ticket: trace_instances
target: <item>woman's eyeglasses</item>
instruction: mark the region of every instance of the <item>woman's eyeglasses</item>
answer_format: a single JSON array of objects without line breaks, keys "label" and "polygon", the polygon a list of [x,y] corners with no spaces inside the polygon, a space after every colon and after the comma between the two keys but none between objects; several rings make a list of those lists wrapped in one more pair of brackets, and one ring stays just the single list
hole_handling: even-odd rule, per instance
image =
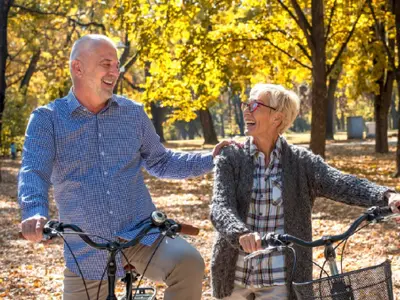
[{"label": "woman's eyeglasses", "polygon": [[259,106],[263,106],[271,109],[275,111],[276,111],[276,108],[266,105],[261,102],[256,101],[252,101],[248,103],[243,102],[241,103],[241,107],[243,111],[247,108],[251,113],[255,111]]}]

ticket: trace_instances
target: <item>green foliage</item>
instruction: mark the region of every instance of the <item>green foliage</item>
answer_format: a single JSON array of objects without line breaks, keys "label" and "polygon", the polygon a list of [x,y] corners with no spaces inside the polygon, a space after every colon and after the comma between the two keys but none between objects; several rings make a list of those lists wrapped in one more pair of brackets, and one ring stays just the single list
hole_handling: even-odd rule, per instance
[{"label": "green foliage", "polygon": [[18,149],[22,149],[23,142],[23,138],[30,113],[33,107],[29,104],[29,100],[26,96],[22,94],[17,91],[10,90],[7,96],[8,101],[7,102],[3,113],[2,124],[3,122],[1,137],[1,143],[2,147],[0,151],[2,155],[9,154],[9,150],[11,142],[15,143]]}]

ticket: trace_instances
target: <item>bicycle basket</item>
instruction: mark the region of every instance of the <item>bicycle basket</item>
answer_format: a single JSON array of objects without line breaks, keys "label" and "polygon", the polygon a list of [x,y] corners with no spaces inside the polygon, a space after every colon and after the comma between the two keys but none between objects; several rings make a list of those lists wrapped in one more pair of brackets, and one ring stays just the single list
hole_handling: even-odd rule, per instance
[{"label": "bicycle basket", "polygon": [[393,295],[390,260],[379,265],[365,268],[333,276],[311,281],[310,282],[298,283],[293,282],[293,288],[296,294],[298,300],[304,300],[318,299],[331,300],[365,300],[369,299],[380,300],[394,300]]}]

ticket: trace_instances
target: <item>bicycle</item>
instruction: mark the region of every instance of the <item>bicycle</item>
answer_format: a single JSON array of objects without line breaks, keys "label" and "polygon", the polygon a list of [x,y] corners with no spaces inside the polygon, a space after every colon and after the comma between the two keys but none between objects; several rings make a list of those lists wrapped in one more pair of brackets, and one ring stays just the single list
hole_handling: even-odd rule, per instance
[{"label": "bicycle", "polygon": [[[107,266],[108,293],[107,300],[117,300],[115,292],[116,282],[116,255],[124,249],[134,246],[139,243],[142,238],[153,228],[157,227],[164,236],[174,238],[180,233],[188,235],[197,235],[200,229],[187,224],[178,223],[171,219],[168,219],[165,214],[159,211],[154,211],[151,216],[141,222],[137,225],[143,226],[143,228],[139,233],[136,238],[130,241],[107,241],[107,243],[96,243],[90,238],[91,234],[83,232],[79,227],[73,224],[66,224],[53,220],[48,221],[43,228],[43,239],[47,240],[67,234],[76,234],[85,242],[92,247],[101,250],[106,250],[109,252]],[[138,274],[134,267],[128,263],[125,269],[125,276],[122,280],[125,284],[125,294],[121,300],[156,300],[156,289],[151,287],[139,287],[141,281],[147,268],[145,270],[142,275]],[[141,276],[138,285],[134,289],[133,284]],[[99,296],[100,286],[99,286],[97,300]],[[90,300],[88,292],[86,297]],[[84,279],[83,280],[85,287],[86,285]],[[65,230],[69,230],[67,233]]]},{"label": "bicycle", "polygon": [[[267,234],[262,237],[262,244],[263,250],[256,251],[246,256],[245,260],[264,254],[268,254],[277,251],[281,251],[285,248],[291,249],[294,255],[294,264],[292,272],[294,274],[296,270],[296,254],[294,248],[290,247],[294,244],[305,247],[317,247],[324,246],[324,253],[325,261],[322,267],[313,262],[321,269],[320,278],[306,282],[292,282],[291,285],[298,300],[304,300],[328,299],[337,300],[355,300],[359,299],[368,300],[393,300],[392,275],[390,261],[387,260],[381,264],[374,266],[362,268],[357,270],[343,273],[343,268],[339,273],[336,257],[336,249],[344,242],[341,258],[342,264],[344,249],[348,238],[363,228],[372,223],[382,222],[394,217],[398,217],[398,214],[393,214],[389,207],[371,207],[363,214],[352,223],[347,231],[341,234],[337,235],[324,236],[320,239],[309,242],[287,234],[279,234],[271,233]],[[324,267],[327,262],[330,270],[330,275],[325,271]],[[366,220],[367,225],[358,228]],[[334,247],[333,244],[336,242],[340,243]],[[323,273],[328,276],[322,278]]]}]

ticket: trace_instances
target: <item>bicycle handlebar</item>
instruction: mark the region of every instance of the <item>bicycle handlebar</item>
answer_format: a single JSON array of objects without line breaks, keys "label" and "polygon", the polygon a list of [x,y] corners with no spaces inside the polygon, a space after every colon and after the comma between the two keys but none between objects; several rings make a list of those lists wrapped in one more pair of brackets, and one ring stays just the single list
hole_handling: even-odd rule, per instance
[{"label": "bicycle handlebar", "polygon": [[137,236],[133,240],[124,242],[98,243],[92,240],[89,236],[91,234],[85,233],[79,226],[72,224],[66,224],[53,220],[48,221],[43,228],[43,235],[46,240],[56,237],[66,229],[69,229],[77,233],[79,237],[89,245],[94,248],[102,250],[112,247],[117,247],[120,249],[124,249],[136,245],[152,228],[159,228],[161,232],[168,236],[173,237],[180,233],[188,235],[198,235],[199,231],[199,228],[183,223],[178,223],[171,219],[167,219],[166,215],[159,211],[154,211],[148,219],[148,221],[142,222],[144,226]]},{"label": "bicycle handlebar", "polygon": [[326,245],[327,243],[331,243],[341,241],[346,239],[352,235],[355,232],[362,222],[366,221],[371,222],[378,222],[383,220],[386,216],[394,215],[390,207],[379,207],[375,206],[368,209],[364,214],[359,217],[352,223],[347,231],[343,233],[338,235],[334,235],[324,236],[320,239],[309,242],[293,236],[286,234],[279,234],[271,233],[267,234],[262,237],[262,248],[275,247],[279,246],[288,245],[292,243],[302,246],[307,247],[316,247]]}]

